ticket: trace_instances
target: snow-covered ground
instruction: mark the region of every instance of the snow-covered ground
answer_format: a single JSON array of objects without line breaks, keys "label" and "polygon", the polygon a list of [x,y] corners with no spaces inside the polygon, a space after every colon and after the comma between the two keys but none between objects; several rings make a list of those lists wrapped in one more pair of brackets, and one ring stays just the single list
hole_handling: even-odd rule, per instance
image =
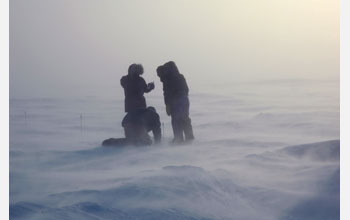
[{"label": "snow-covered ground", "polygon": [[[158,82],[156,91],[146,96],[148,104],[156,107],[164,124],[164,138],[161,146],[121,148],[104,148],[99,145],[106,138],[124,136],[120,123],[124,115],[122,95],[115,94],[75,97],[10,99],[10,219],[17,219],[168,219],[193,219],[284,220],[302,220],[339,219],[339,83],[334,81],[287,80],[218,84],[205,87],[190,87],[191,115],[196,140],[190,145],[174,146],[168,144],[172,137],[170,118],[165,115],[161,86]],[[116,83],[116,92],[122,91]],[[82,128],[80,119],[82,113]]]}]

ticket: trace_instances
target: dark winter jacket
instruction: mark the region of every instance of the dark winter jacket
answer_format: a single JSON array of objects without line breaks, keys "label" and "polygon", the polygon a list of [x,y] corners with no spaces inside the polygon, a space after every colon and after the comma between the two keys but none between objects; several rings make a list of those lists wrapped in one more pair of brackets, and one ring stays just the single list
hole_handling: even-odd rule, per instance
[{"label": "dark winter jacket", "polygon": [[164,100],[166,105],[170,105],[170,106],[177,102],[177,100],[181,99],[185,97],[188,97],[189,89],[187,85],[186,81],[183,75],[181,74],[170,74],[165,76],[162,82],[163,82]]},{"label": "dark winter jacket", "polygon": [[148,88],[146,83],[144,79],[142,77],[138,76],[131,77],[130,75],[127,75],[122,77],[120,81],[121,85],[124,89],[125,97],[125,112],[129,112],[140,108],[146,108],[146,101],[143,93],[147,93],[152,90]]},{"label": "dark winter jacket", "polygon": [[143,108],[145,109],[138,109],[132,112],[130,112],[123,118],[122,122],[122,126],[125,127],[127,123],[128,124],[134,124],[138,126],[143,126],[147,132],[152,131],[154,136],[155,142],[160,141],[161,137],[161,127],[160,118],[157,112],[153,111],[148,108]]}]

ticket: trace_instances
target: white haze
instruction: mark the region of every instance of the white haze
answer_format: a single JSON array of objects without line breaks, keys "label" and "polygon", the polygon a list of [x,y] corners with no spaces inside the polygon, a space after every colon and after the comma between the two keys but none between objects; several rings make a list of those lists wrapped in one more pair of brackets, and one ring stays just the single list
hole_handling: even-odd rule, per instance
[{"label": "white haze", "polygon": [[[275,0],[262,1],[258,0],[234,1],[221,0],[217,1],[187,0],[176,1],[153,0],[149,1],[137,0],[106,0],[102,1],[86,0],[30,0],[11,0],[10,5],[10,96],[14,98],[44,96],[80,96],[84,94],[93,95],[106,88],[117,84],[121,76],[125,74],[129,65],[134,62],[143,64],[146,72],[145,77],[150,80],[157,81],[155,70],[158,65],[173,59],[190,82],[192,87],[209,86],[214,82],[239,82],[247,80],[274,79],[314,79],[339,80],[339,1],[323,0],[289,0],[285,1]],[[115,89],[107,92],[116,93]]]},{"label": "white haze", "polygon": [[[148,104],[157,107],[165,128],[163,143],[159,146],[143,147],[132,147],[120,149],[100,147],[102,140],[112,137],[122,137],[124,133],[119,123],[124,115],[122,98],[107,97],[14,99],[10,99],[10,219],[193,219],[271,219],[290,220],[303,219],[314,220],[339,218],[339,98],[337,81],[265,81],[240,84],[231,84],[200,92],[190,91],[191,114],[196,140],[191,145],[177,146],[168,145],[172,135],[169,117],[165,115],[162,96],[155,92],[146,96]],[[83,116],[82,130],[79,123],[81,112]]]},{"label": "white haze", "polygon": [[[11,0],[10,6],[10,219],[121,219],[125,220],[178,219],[204,220],[225,219],[264,220],[339,219],[339,2],[327,0],[300,0],[194,1],[74,0]],[[113,149],[99,146],[104,139],[123,136],[121,121],[124,116],[123,92],[119,82],[130,64],[136,62],[144,65],[146,82],[155,81],[156,89],[146,96],[147,104],[156,107],[164,124],[164,139],[160,146]],[[155,73],[156,66],[173,59],[186,78],[190,89],[190,113],[196,140],[191,145],[175,146],[168,144],[172,137],[170,118],[165,113],[161,84]]]}]

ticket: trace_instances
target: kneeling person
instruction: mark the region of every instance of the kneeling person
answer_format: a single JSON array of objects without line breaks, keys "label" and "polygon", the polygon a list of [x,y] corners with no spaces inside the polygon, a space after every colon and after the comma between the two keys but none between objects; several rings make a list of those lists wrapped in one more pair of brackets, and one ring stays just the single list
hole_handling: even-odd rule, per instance
[{"label": "kneeling person", "polygon": [[154,138],[154,143],[158,144],[161,140],[161,125],[159,116],[154,107],[149,107],[140,109],[130,112],[124,117],[122,121],[122,125],[124,128],[125,136],[128,142],[132,144],[139,145],[151,145],[152,143],[151,137],[148,134],[149,131],[152,131]]}]

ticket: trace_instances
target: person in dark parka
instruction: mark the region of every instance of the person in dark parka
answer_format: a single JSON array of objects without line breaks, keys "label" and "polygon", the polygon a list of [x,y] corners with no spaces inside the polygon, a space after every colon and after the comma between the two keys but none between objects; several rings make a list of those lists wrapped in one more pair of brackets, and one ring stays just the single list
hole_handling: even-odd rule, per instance
[{"label": "person in dark parka", "polygon": [[159,78],[163,85],[163,90],[164,102],[166,106],[166,111],[167,115],[170,115],[170,110],[169,91],[170,85],[167,84],[169,84],[169,80],[167,80],[166,74],[166,68],[162,65],[163,66],[159,66],[156,71]]},{"label": "person in dark parka", "polygon": [[141,64],[133,64],[129,66],[128,71],[128,75],[122,77],[120,81],[121,85],[124,89],[125,99],[125,112],[129,112],[142,108],[146,108],[146,101],[143,93],[147,93],[154,89],[154,83],[152,83],[146,84],[145,80],[140,76],[143,74],[143,68]]},{"label": "person in dark parka", "polygon": [[189,108],[190,104],[188,96],[189,90],[185,79],[183,75],[179,73],[178,69],[176,65],[173,61],[170,61],[161,66],[157,68],[157,74],[160,78],[163,84],[164,102],[165,100],[166,110],[168,115],[171,115],[174,138],[173,142],[180,143],[184,141],[184,134],[185,136],[185,140],[189,141],[194,139],[193,131],[189,114]]},{"label": "person in dark parka", "polygon": [[148,134],[149,131],[152,131],[154,139],[154,144],[160,143],[161,139],[161,127],[160,118],[154,107],[151,106],[147,108],[138,109],[134,111],[130,112],[123,118],[122,123],[125,132],[125,136],[129,143],[137,145],[148,145],[152,144],[152,140]]}]

